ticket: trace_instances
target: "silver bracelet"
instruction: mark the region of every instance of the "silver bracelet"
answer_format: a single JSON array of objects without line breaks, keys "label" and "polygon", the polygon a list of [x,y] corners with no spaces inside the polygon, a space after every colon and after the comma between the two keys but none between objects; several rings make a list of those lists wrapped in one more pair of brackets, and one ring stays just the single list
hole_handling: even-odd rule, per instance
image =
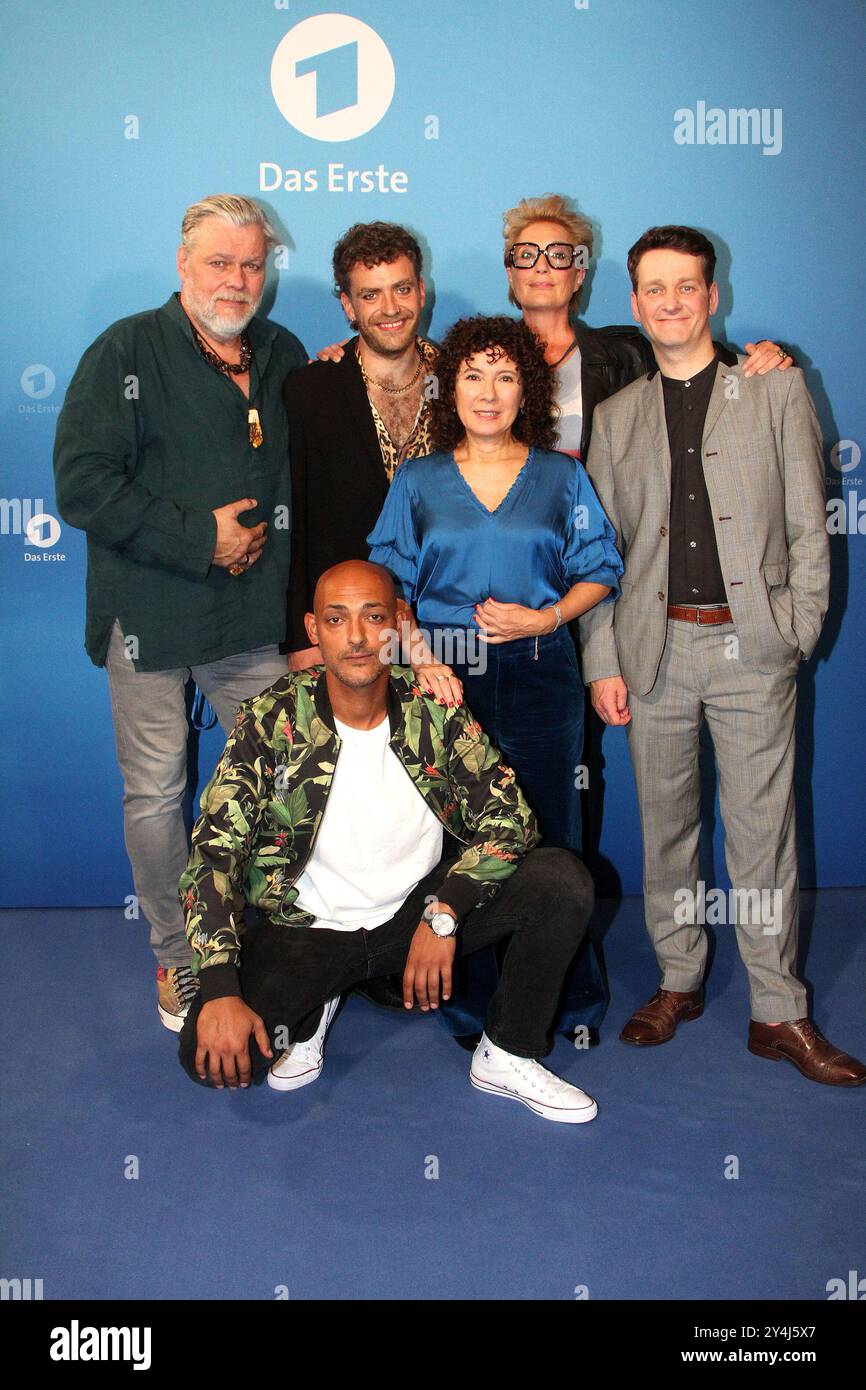
[{"label": "silver bracelet", "polygon": [[563,617],[559,603],[554,603],[552,606],[556,615],[556,623],[551,635],[556,632],[563,622]]}]

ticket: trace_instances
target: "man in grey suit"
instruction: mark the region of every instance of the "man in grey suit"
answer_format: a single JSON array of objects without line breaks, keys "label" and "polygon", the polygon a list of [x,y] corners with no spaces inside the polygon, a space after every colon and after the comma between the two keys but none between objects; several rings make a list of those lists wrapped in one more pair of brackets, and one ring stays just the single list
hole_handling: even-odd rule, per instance
[{"label": "man in grey suit", "polygon": [[714,247],[692,228],[669,226],[647,231],[629,252],[633,313],[652,343],[657,367],[596,408],[588,469],[626,560],[621,596],[616,605],[600,605],[579,620],[584,674],[594,706],[606,724],[627,726],[643,832],[645,915],[661,971],[661,988],[628,1022],[620,1038],[641,1047],[672,1039],[678,1024],[701,1015],[707,947],[704,889],[698,878],[700,811],[698,749],[700,725],[705,719],[714,744],[731,889],[722,915],[715,889],[712,921],[732,922],[750,983],[749,1051],[770,1059],[787,1058],[810,1080],[841,1086],[866,1082],[865,1065],[831,1045],[807,1016],[806,993],[796,974],[798,891],[793,783],[797,669],[817,643],[828,601],[829,557],[825,518],[821,436],[813,405],[799,369],[746,378],[736,356],[713,344],[709,321],[718,304]]}]

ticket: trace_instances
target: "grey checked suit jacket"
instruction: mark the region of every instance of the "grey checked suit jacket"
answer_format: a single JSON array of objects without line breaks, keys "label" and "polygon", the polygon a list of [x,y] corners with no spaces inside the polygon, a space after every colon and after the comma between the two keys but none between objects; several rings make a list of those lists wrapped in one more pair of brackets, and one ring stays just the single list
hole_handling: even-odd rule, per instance
[{"label": "grey checked suit jacket", "polygon": [[[799,652],[807,658],[816,644],[828,603],[829,569],[821,434],[814,408],[799,368],[747,378],[742,375],[742,359],[722,349],[703,431],[702,457],[722,573],[738,639],[740,661],[763,673],[776,670]],[[579,627],[585,681],[620,675],[637,695],[648,695],[655,683],[666,639],[671,469],[661,375],[654,370],[596,407],[587,469],[616,534],[625,565],[618,602],[598,606],[581,617]]]}]

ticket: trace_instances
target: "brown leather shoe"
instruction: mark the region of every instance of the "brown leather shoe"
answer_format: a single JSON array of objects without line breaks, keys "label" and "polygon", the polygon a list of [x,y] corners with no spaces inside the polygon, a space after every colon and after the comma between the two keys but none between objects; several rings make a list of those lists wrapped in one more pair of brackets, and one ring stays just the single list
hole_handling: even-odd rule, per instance
[{"label": "brown leather shoe", "polygon": [[679,1023],[696,1019],[702,1014],[704,1006],[702,990],[685,993],[659,989],[648,1002],[634,1013],[620,1034],[620,1040],[638,1046],[654,1046],[672,1039]]},{"label": "brown leather shoe", "polygon": [[788,1059],[807,1079],[830,1085],[854,1086],[866,1083],[866,1066],[858,1060],[830,1044],[813,1022],[806,1018],[773,1026],[750,1020],[748,1048],[755,1055],[773,1060]]}]

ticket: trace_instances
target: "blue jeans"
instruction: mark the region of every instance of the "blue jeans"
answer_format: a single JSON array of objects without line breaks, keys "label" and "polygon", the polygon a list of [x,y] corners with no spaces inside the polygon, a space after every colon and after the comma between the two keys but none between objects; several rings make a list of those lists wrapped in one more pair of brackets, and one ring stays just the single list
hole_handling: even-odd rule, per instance
[{"label": "blue jeans", "polygon": [[190,675],[213,706],[226,735],[231,731],[238,704],[256,695],[287,673],[287,660],[274,645],[240,653],[200,666],[153,672],[138,672],[124,654],[123,633],[115,620],[106,661],[118,761],[123,779],[123,804],[125,841],[140,907],[150,926],[150,943],[159,964],[168,967],[190,964],[191,954],[178,895],[178,882],[190,852],[182,809],[187,786],[187,721],[185,687]]},{"label": "blue jeans", "polygon": [[[582,839],[579,769],[583,757],[584,689],[572,636],[565,626],[555,633],[500,644],[484,644],[485,671],[459,660],[451,664],[464,685],[464,700],[486,733],[514,769],[522,789],[539,822],[543,846],[564,848],[581,855]],[[585,940],[566,978],[556,1029],[565,1032],[582,1025],[598,1028],[606,1011],[608,995],[594,946]],[[482,952],[468,960],[449,1004],[439,1010],[454,1035],[481,1032],[490,995],[496,989],[497,973],[493,952]],[[436,647],[436,629],[430,634]]]}]

